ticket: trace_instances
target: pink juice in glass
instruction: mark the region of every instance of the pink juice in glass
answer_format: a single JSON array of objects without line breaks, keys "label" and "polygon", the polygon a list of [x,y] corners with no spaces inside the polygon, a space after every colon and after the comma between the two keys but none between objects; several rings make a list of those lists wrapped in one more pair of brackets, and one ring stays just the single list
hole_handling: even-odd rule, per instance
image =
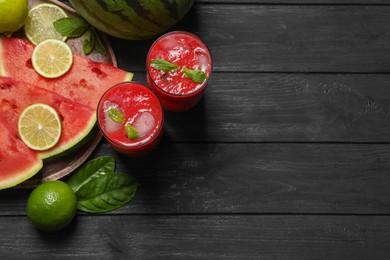
[{"label": "pink juice in glass", "polygon": [[[149,85],[155,92],[159,98],[164,109],[177,112],[188,110],[197,104],[201,98],[206,86],[212,70],[212,59],[209,51],[207,47],[200,38],[193,34],[181,31],[174,31],[166,34],[157,39],[150,48],[147,58],[147,80]],[[173,66],[166,69],[156,68],[153,63],[158,61],[167,62]],[[199,74],[203,74],[204,78],[198,78]],[[188,69],[191,72],[188,74]]]},{"label": "pink juice in glass", "polygon": [[164,123],[163,112],[160,102],[154,93],[147,87],[141,84],[133,82],[124,82],[111,87],[102,97],[98,105],[97,114],[99,127],[107,141],[118,151],[131,156],[141,156],[151,151],[158,143],[161,138]]}]

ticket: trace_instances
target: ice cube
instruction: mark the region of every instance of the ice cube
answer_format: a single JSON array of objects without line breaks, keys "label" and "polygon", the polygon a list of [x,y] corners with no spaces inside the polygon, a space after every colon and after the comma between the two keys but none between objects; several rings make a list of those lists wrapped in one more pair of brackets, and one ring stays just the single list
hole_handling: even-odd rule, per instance
[{"label": "ice cube", "polygon": [[170,50],[177,46],[177,41],[176,43],[175,39],[171,38],[167,38],[162,40],[161,40],[160,44],[161,48],[166,50]]},{"label": "ice cube", "polygon": [[115,122],[109,117],[108,112],[111,109],[116,109],[122,112],[122,111],[119,105],[110,101],[106,100],[103,105],[104,117],[105,130],[110,133],[113,132],[119,131],[123,126],[123,124]]},{"label": "ice cube", "polygon": [[105,128],[106,132],[110,133],[118,131],[125,126],[122,125],[124,124],[114,122],[108,115],[108,113],[106,110],[104,116],[104,120]]},{"label": "ice cube", "polygon": [[135,121],[133,125],[133,126],[138,132],[140,136],[141,137],[145,136],[154,128],[155,124],[155,120],[152,114],[151,113],[146,111],[147,112],[143,112]]},{"label": "ice cube", "polygon": [[197,61],[198,65],[196,69],[199,69],[205,72],[207,69],[209,62],[207,55],[204,49],[197,47],[194,51],[195,57]]}]

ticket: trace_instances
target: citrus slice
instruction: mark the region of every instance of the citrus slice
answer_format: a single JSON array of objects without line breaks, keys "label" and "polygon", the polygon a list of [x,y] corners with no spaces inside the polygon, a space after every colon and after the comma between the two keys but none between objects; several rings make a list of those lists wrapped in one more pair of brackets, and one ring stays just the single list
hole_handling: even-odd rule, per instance
[{"label": "citrus slice", "polygon": [[55,78],[59,77],[63,75],[71,68],[73,61],[73,56],[72,51],[68,45],[64,42],[57,40],[50,39],[42,42],[35,47],[32,54],[32,64],[37,73],[44,77],[49,78]]},{"label": "citrus slice", "polygon": [[36,103],[31,105],[24,109],[19,118],[18,125],[18,129],[21,140],[31,149],[41,151],[49,149],[56,145],[60,139],[62,127],[61,126],[61,121],[59,116],[55,109],[48,105],[40,103]]},{"label": "citrus slice", "polygon": [[27,37],[32,43],[36,45],[47,39],[55,39],[65,41],[67,38],[58,33],[54,27],[53,22],[59,19],[67,17],[65,11],[56,5],[52,4],[43,3],[36,6],[30,10],[27,16],[24,27],[25,33]]}]

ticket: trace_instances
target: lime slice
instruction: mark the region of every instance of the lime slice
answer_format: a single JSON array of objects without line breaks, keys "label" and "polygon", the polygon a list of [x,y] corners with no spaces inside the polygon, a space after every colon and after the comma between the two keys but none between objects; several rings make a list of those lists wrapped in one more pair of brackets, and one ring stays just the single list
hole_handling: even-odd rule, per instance
[{"label": "lime slice", "polygon": [[21,140],[31,149],[40,151],[49,149],[56,145],[60,139],[62,127],[61,126],[61,121],[59,116],[55,109],[48,105],[40,103],[36,103],[31,105],[24,109],[19,118],[18,125],[18,129]]},{"label": "lime slice", "polygon": [[59,40],[45,40],[36,46],[33,51],[32,56],[32,64],[37,73],[47,78],[55,78],[59,77],[63,75],[71,68],[73,61],[73,56],[72,51],[68,45],[64,42]]},{"label": "lime slice", "polygon": [[67,38],[58,33],[54,27],[53,22],[59,19],[67,17],[67,15],[64,10],[57,6],[52,4],[43,3],[36,6],[29,11],[24,27],[25,33],[27,37],[32,43],[36,45],[47,39],[55,39],[65,41]]}]

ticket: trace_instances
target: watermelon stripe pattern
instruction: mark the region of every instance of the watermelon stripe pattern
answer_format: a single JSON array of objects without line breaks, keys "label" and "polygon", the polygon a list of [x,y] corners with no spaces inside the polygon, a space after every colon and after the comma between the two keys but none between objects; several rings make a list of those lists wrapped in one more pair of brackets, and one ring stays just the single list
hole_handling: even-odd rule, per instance
[{"label": "watermelon stripe pattern", "polygon": [[81,16],[98,29],[108,34],[122,39],[135,40],[149,39],[165,31],[179,21],[188,11],[192,6],[195,0],[148,0],[150,1],[141,0],[70,0],[71,3]]}]

